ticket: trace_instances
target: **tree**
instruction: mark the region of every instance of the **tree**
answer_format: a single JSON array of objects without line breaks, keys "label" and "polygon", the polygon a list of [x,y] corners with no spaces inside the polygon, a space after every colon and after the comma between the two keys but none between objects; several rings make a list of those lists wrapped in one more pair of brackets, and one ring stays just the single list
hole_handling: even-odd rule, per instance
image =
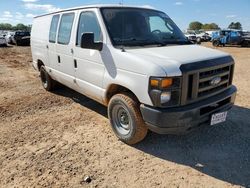
[{"label": "tree", "polygon": [[28,25],[20,24],[22,23],[15,25],[17,26],[12,26],[11,24],[7,23],[0,23],[0,30],[18,30],[27,31],[31,31],[31,29],[32,25]]},{"label": "tree", "polygon": [[24,31],[28,30],[28,27],[23,24],[20,23],[16,25],[16,30],[24,30]]},{"label": "tree", "polygon": [[12,25],[7,23],[1,23],[0,26],[0,30],[12,30]]},{"label": "tree", "polygon": [[207,30],[216,30],[220,29],[218,25],[214,23],[210,23],[210,24],[207,23],[203,25],[202,28],[202,29]]},{"label": "tree", "polygon": [[233,29],[242,30],[242,26],[240,22],[231,22],[229,26],[228,25],[228,29]]},{"label": "tree", "polygon": [[189,29],[192,30],[200,30],[202,28],[203,24],[201,22],[195,21],[193,23],[192,21],[189,25]]}]

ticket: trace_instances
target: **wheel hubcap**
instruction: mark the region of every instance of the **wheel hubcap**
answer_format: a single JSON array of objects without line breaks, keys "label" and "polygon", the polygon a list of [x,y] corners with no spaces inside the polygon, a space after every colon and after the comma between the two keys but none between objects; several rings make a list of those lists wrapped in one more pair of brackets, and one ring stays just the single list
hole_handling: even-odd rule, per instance
[{"label": "wheel hubcap", "polygon": [[112,115],[114,127],[120,134],[125,135],[129,134],[131,127],[131,118],[127,110],[121,105],[117,105],[113,108]]}]

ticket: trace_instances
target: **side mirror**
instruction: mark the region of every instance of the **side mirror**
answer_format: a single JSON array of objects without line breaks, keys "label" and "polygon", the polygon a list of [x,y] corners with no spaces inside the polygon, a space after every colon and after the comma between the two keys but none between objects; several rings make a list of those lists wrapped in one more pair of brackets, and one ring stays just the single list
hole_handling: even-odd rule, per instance
[{"label": "side mirror", "polygon": [[103,43],[101,42],[95,42],[94,39],[94,33],[83,33],[81,37],[81,48],[91,49],[95,49],[101,51],[103,47]]}]

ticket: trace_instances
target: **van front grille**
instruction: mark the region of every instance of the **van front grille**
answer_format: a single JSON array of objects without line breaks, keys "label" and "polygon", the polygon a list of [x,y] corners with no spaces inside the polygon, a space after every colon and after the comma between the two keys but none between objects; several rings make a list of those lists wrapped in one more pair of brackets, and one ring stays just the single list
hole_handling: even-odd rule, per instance
[{"label": "van front grille", "polygon": [[[230,86],[232,85],[232,81],[234,65],[233,61],[229,61],[228,63],[220,63],[219,65],[213,66],[209,66],[210,61],[208,62],[204,62],[204,68],[200,68],[203,65],[199,63],[199,69],[195,69],[195,65],[192,65],[190,70],[185,72],[183,72],[183,85],[182,100],[182,104],[186,104],[192,102],[214,95],[226,89]],[[188,69],[183,69],[186,70]]]},{"label": "van front grille", "polygon": [[[199,73],[199,82],[198,93],[198,97],[201,97],[211,93],[215,92],[224,88],[227,88],[230,84],[230,74],[231,66],[226,66],[221,68],[220,68],[202,72]],[[213,85],[211,83],[213,79],[218,78],[220,79],[220,83]]]}]

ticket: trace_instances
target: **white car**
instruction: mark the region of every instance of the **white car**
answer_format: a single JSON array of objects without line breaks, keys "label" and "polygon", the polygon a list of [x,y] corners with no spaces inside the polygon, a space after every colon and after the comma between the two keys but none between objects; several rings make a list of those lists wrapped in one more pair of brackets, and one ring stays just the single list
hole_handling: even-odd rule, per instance
[{"label": "white car", "polygon": [[7,46],[7,42],[5,37],[4,36],[0,36],[0,46],[5,46],[6,47]]},{"label": "white car", "polygon": [[5,37],[8,44],[13,44],[14,42],[14,36],[15,32],[7,32],[6,36]]},{"label": "white car", "polygon": [[196,34],[194,33],[186,33],[184,34],[186,38],[190,41],[194,43],[196,43],[197,39]]},{"label": "white car", "polygon": [[43,87],[49,91],[54,89],[57,81],[107,106],[108,115],[112,129],[118,138],[128,144],[134,144],[144,139],[149,129],[160,134],[174,134],[185,133],[201,125],[214,125],[225,121],[228,115],[227,111],[233,106],[236,94],[236,87],[232,85],[234,61],[229,54],[201,46],[191,44],[172,20],[163,12],[149,8],[114,5],[93,5],[64,10],[39,16],[34,19],[31,35],[31,45],[34,68],[40,72]]},{"label": "white car", "polygon": [[197,42],[198,40],[201,41],[206,41],[204,42],[209,41],[211,40],[211,38],[208,33],[202,32],[203,33],[196,34]]}]

